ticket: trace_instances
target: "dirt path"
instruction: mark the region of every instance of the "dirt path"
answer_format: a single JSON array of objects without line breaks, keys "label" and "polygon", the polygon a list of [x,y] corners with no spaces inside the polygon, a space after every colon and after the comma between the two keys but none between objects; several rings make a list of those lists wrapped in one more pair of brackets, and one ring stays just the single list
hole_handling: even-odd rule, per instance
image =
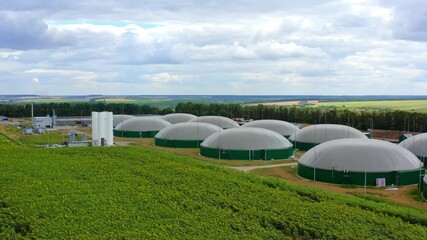
[{"label": "dirt path", "polygon": [[[310,180],[304,179],[292,173],[289,167],[275,167],[273,168],[265,168],[255,169],[252,173],[259,175],[267,176],[271,176],[287,180],[293,183],[301,185],[313,187],[329,191],[346,195],[355,195],[363,197],[365,193],[365,189],[362,187],[350,188],[352,187],[347,188],[340,185],[328,184],[327,183],[315,182]],[[427,211],[427,202],[423,202],[417,201],[408,196],[411,194],[409,193],[417,189],[417,185],[415,185],[398,188],[399,189],[395,191],[390,191],[383,188],[376,188],[370,187],[366,189],[366,195],[369,197],[379,198],[387,200],[396,203],[400,205],[408,206]]]},{"label": "dirt path", "polygon": [[245,166],[241,167],[229,166],[229,168],[230,168],[245,172],[251,171],[257,169],[268,168],[272,168],[288,166],[297,166],[297,163],[295,162],[291,163],[287,163],[275,164],[259,166]]}]

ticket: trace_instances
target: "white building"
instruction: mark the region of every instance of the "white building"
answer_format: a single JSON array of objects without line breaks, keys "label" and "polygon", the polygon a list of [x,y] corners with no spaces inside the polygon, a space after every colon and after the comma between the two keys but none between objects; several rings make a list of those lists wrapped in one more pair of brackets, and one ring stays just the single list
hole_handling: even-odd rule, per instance
[{"label": "white building", "polygon": [[38,128],[52,128],[52,123],[53,125],[52,118],[48,116],[46,117],[34,117],[33,123],[33,127],[37,129]]}]

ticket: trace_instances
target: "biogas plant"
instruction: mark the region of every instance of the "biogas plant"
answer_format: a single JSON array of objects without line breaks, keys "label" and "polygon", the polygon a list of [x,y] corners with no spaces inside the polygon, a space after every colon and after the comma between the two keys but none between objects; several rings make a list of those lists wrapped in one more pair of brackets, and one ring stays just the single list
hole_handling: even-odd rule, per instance
[{"label": "biogas plant", "polygon": [[[128,115],[114,115],[114,135],[123,138],[154,138],[154,145],[164,148],[193,148],[198,150],[200,156],[210,159],[215,159],[236,161],[243,160],[261,160],[266,161],[292,159],[297,160],[298,176],[312,181],[336,184],[374,186],[401,186],[418,184],[422,187],[424,173],[423,162],[427,154],[427,138],[424,133],[408,139],[399,145],[381,140],[370,139],[370,136],[350,126],[335,124],[322,124],[306,126],[300,129],[297,124],[279,120],[268,119],[246,122],[241,126],[232,119],[221,116],[204,116],[198,117],[194,115],[181,113],[175,113],[162,116],[153,116],[135,117]],[[294,156],[298,151],[300,159]]]}]

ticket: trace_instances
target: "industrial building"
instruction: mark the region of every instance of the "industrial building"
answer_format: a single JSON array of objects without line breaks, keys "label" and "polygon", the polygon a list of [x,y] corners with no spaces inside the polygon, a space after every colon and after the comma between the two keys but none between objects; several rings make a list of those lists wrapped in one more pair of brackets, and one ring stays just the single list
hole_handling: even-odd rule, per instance
[{"label": "industrial building", "polygon": [[203,117],[198,117],[194,119],[190,120],[190,122],[198,122],[209,123],[220,127],[224,129],[235,128],[239,127],[240,125],[236,122],[229,118],[224,117],[220,116],[201,116]]},{"label": "industrial building", "polygon": [[354,138],[369,139],[365,134],[358,130],[349,126],[333,124],[320,124],[318,125],[312,125],[305,127],[301,129],[296,133],[291,135],[289,139],[294,145],[294,147],[300,150],[308,150],[317,145],[321,143],[337,139],[350,138]]},{"label": "industrial building", "polygon": [[193,119],[197,118],[197,116],[191,114],[183,113],[172,113],[170,114],[169,114],[162,116],[162,120],[163,119],[171,123],[172,124],[187,122]]},{"label": "industrial building", "polygon": [[113,117],[113,126],[114,128],[119,124],[124,121],[134,117],[135,116],[123,114],[114,114]]},{"label": "industrial building", "polygon": [[400,143],[398,144],[401,146],[407,149],[419,158],[424,164],[424,168],[427,168],[426,159],[427,161],[427,133],[422,133],[414,136],[411,136]]},{"label": "industrial building", "polygon": [[404,185],[417,184],[420,179],[420,174],[424,172],[421,161],[413,154],[406,149],[395,144],[385,141],[370,139],[339,139],[326,142],[314,147],[305,153],[298,162],[298,175],[304,178],[316,181],[339,184],[371,185],[378,185],[379,182],[389,185]]},{"label": "industrial building", "polygon": [[277,120],[258,120],[246,123],[241,127],[252,127],[268,129],[278,133],[283,136],[287,138],[299,131],[299,128],[295,125],[291,123],[285,121]]},{"label": "industrial building", "polygon": [[37,129],[38,128],[52,128],[53,124],[52,118],[48,116],[44,117],[34,117],[33,120],[33,127]]},{"label": "industrial building", "polygon": [[164,128],[157,133],[155,137],[155,145],[160,146],[178,148],[199,148],[201,143],[208,137],[213,134],[223,130],[223,129],[215,125],[207,123],[191,122],[186,122],[182,123],[177,123],[170,126]]},{"label": "industrial building", "polygon": [[286,138],[279,134],[270,130],[259,128],[231,128],[211,135],[207,139],[200,144],[201,148],[200,152],[202,156],[219,159],[240,160],[263,160],[286,159],[293,155],[293,150],[292,145]]},{"label": "industrial building", "polygon": [[160,117],[135,117],[124,121],[117,125],[114,131],[114,136],[120,137],[131,138],[153,138],[159,131],[168,126],[173,125]]}]

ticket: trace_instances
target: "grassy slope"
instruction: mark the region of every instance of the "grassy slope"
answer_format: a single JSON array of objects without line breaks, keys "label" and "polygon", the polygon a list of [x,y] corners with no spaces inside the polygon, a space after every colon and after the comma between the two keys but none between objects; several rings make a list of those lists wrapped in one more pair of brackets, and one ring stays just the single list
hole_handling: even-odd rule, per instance
[{"label": "grassy slope", "polygon": [[424,212],[361,200],[288,184],[284,181],[240,173],[167,152],[133,147],[62,149],[36,149],[19,146],[0,135],[1,166],[0,171],[0,238],[7,238],[14,235],[47,239],[60,238],[86,239],[91,238],[127,238],[164,239],[168,238],[197,239],[280,239],[295,235],[309,235],[316,238],[423,239],[427,237],[427,216]]}]

